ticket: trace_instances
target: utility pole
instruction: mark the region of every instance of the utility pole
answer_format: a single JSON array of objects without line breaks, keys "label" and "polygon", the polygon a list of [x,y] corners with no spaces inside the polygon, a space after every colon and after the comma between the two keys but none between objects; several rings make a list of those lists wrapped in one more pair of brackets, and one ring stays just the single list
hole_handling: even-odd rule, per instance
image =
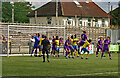
[{"label": "utility pole", "polygon": [[35,24],[37,24],[37,11],[35,11]]},{"label": "utility pole", "polygon": [[56,25],[58,25],[58,0],[56,0]]},{"label": "utility pole", "polygon": [[10,3],[12,6],[12,23],[14,23],[14,2],[12,0]]},{"label": "utility pole", "polygon": [[12,9],[12,23],[14,23],[14,9]]},{"label": "utility pole", "polygon": [[111,4],[111,27],[112,25],[112,10],[113,6]]},{"label": "utility pole", "polygon": [[110,13],[109,15],[110,11],[110,2],[108,2],[108,27],[110,24]]}]

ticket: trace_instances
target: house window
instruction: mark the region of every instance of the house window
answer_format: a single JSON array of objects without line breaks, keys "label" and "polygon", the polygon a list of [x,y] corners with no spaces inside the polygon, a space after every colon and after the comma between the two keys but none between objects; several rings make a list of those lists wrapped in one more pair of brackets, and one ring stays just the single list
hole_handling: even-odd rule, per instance
[{"label": "house window", "polygon": [[95,18],[95,27],[98,27],[98,18]]},{"label": "house window", "polygon": [[102,22],[102,27],[106,26],[105,25],[105,19],[103,17]]},{"label": "house window", "polygon": [[69,25],[73,24],[70,22],[72,22],[71,19],[72,21],[71,17],[67,17],[69,18],[67,20]]},{"label": "house window", "polygon": [[88,26],[91,26],[91,18],[88,18]]},{"label": "house window", "polygon": [[82,27],[82,17],[80,17],[79,19],[79,23]]},{"label": "house window", "polygon": [[47,17],[47,23],[50,24],[51,24],[52,20],[52,18],[51,17]]},{"label": "house window", "polygon": [[95,22],[98,22],[98,18],[95,18]]}]

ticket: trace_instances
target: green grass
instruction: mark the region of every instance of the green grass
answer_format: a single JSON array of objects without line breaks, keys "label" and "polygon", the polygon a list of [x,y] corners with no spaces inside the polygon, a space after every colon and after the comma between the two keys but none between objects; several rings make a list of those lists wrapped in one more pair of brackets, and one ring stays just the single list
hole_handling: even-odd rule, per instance
[{"label": "green grass", "polygon": [[[79,76],[83,75],[87,76],[87,74],[94,74],[89,76],[118,76],[118,74],[116,73],[104,73],[106,72],[118,72],[118,55],[117,53],[113,53],[112,56],[112,60],[109,60],[108,55],[108,54],[105,55],[107,56],[102,59],[100,59],[100,54],[98,58],[93,55],[89,55],[89,59],[88,60],[84,59],[86,58],[82,59],[76,57],[75,59],[69,58],[71,59],[65,59],[65,57],[63,56],[58,57],[60,58],[50,56],[50,63],[47,62],[47,60],[44,64],[42,61],[42,57],[27,57],[29,56],[23,57],[3,57],[2,60],[2,75],[5,76],[72,76]],[[97,74],[95,75],[95,73],[98,73],[98,74]],[[99,74],[99,73],[102,73],[104,74]]]}]

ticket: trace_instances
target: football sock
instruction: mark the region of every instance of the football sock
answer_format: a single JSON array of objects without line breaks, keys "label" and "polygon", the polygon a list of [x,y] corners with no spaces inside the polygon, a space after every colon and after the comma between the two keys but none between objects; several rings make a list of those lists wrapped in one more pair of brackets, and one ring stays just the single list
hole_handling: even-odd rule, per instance
[{"label": "football sock", "polygon": [[37,50],[35,50],[35,54],[37,55]]},{"label": "football sock", "polygon": [[71,52],[69,52],[69,58],[71,56]]},{"label": "football sock", "polygon": [[33,51],[35,50],[32,50],[31,54],[33,54]]},{"label": "football sock", "polygon": [[68,54],[68,53],[66,50],[66,58]]},{"label": "football sock", "polygon": [[74,56],[74,52],[72,52],[72,56]]},{"label": "football sock", "polygon": [[41,50],[39,54],[41,57],[42,52]]},{"label": "football sock", "polygon": [[82,57],[86,54],[84,53],[83,53]]},{"label": "football sock", "polygon": [[103,57],[104,53],[102,53],[101,58]]},{"label": "football sock", "polygon": [[109,56],[111,59],[111,53],[109,51]]},{"label": "football sock", "polygon": [[98,55],[98,52],[96,52],[96,55]]},{"label": "football sock", "polygon": [[89,55],[90,54],[87,54],[87,58]]},{"label": "football sock", "polygon": [[76,55],[78,56],[78,51],[76,51]]},{"label": "football sock", "polygon": [[78,54],[80,54],[80,49],[78,49]]},{"label": "football sock", "polygon": [[45,61],[45,55],[43,55],[43,61]]},{"label": "football sock", "polygon": [[49,54],[47,54],[47,61],[49,58]]}]

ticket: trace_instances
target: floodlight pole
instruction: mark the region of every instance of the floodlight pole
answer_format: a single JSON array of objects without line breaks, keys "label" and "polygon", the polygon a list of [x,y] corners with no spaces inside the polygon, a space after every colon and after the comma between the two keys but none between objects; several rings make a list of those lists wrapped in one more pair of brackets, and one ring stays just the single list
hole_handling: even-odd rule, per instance
[{"label": "floodlight pole", "polygon": [[56,0],[56,25],[58,25],[58,0]]}]

